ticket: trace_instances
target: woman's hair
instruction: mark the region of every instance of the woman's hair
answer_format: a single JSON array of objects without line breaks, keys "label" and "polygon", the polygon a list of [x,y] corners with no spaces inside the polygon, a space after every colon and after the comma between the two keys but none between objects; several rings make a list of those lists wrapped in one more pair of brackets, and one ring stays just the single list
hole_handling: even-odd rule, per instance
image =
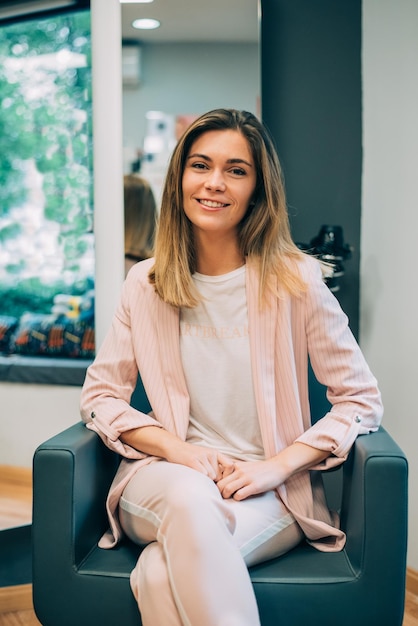
[{"label": "woman's hair", "polygon": [[238,227],[238,238],[240,250],[243,256],[257,263],[260,281],[260,296],[263,301],[269,288],[277,293],[282,288],[296,295],[304,290],[304,283],[299,275],[296,261],[303,255],[291,239],[282,172],[272,139],[263,124],[252,113],[231,109],[217,109],[202,115],[192,123],[179,140],[172,155],[167,172],[155,245],[155,262],[149,276],[159,296],[166,302],[176,306],[194,307],[201,299],[193,283],[192,275],[196,270],[195,245],[192,226],[183,209],[182,179],[187,157],[194,141],[207,131],[236,130],[246,138],[251,149],[256,171],[256,186],[252,203]]},{"label": "woman's hair", "polygon": [[151,187],[147,181],[135,174],[124,175],[124,224],[125,246],[125,256],[137,260],[142,260],[151,256],[153,252],[154,241],[156,225],[156,202]]}]

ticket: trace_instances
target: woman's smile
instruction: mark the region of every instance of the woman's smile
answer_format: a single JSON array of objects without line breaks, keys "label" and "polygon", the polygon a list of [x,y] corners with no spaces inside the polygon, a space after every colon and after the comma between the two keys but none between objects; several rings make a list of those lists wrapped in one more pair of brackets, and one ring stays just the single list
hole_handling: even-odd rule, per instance
[{"label": "woman's smile", "polygon": [[226,203],[222,203],[204,199],[197,199],[199,203],[210,209],[221,209],[226,207],[229,205]]},{"label": "woman's smile", "polygon": [[202,134],[194,142],[187,157],[182,180],[183,202],[184,211],[196,231],[236,235],[238,225],[246,215],[254,194],[256,183],[256,173],[252,153],[246,138],[237,130],[214,130]]}]

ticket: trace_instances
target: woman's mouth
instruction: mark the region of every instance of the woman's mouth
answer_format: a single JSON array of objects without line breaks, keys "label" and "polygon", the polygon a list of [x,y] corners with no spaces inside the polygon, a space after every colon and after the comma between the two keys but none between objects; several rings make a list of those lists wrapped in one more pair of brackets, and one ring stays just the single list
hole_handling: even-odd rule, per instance
[{"label": "woman's mouth", "polygon": [[198,202],[204,206],[211,209],[219,209],[228,206],[228,204],[204,199],[198,199]]}]

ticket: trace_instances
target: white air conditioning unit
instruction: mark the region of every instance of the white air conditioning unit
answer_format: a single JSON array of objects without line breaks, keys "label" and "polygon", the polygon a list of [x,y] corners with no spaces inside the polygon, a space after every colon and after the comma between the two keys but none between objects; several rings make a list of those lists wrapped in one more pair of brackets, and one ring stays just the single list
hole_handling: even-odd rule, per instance
[{"label": "white air conditioning unit", "polygon": [[123,86],[126,87],[134,88],[139,86],[141,77],[141,50],[140,46],[135,44],[131,45],[122,44],[122,72]]}]

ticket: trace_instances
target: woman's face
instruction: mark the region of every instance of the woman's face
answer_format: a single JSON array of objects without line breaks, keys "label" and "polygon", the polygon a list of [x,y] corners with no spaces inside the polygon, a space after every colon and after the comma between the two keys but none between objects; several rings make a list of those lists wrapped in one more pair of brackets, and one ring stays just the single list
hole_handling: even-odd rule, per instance
[{"label": "woman's face", "polygon": [[195,140],[186,158],[182,181],[183,205],[185,213],[194,226],[195,231],[224,235],[229,234],[236,236],[237,227],[245,215],[252,199],[256,185],[256,170],[250,147],[246,139],[238,130],[214,130],[205,132]]}]

